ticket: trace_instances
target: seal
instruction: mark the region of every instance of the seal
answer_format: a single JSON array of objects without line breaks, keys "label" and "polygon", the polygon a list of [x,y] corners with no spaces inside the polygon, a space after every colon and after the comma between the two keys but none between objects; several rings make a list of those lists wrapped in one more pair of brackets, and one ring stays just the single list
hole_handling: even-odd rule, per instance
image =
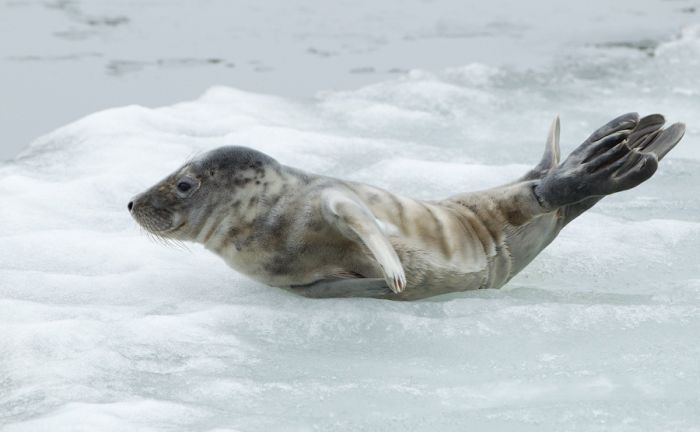
[{"label": "seal", "polygon": [[641,118],[634,112],[615,118],[590,136],[561,163],[558,117],[550,128],[542,161],[519,180],[488,190],[458,194],[441,200],[420,201],[400,196],[373,186],[308,173],[281,164],[268,155],[246,147],[231,146],[215,149],[189,162],[128,203],[128,209],[137,222],[149,232],[161,238],[200,243],[224,259],[233,269],[268,285],[284,288],[309,297],[369,297],[399,300],[412,300],[451,292],[503,286],[553,240],[561,229],[605,196],[637,186],[654,175],[660,161],[682,138],[685,128],[680,122],[663,129],[665,118],[657,113]]}]

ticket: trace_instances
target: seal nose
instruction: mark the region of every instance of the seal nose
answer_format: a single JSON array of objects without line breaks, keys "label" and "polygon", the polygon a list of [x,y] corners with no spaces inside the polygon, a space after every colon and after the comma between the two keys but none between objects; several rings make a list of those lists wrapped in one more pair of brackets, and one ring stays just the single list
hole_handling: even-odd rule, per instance
[{"label": "seal nose", "polygon": [[143,203],[143,201],[144,193],[142,193],[131,197],[131,198],[127,205],[128,211],[131,212],[136,208],[136,209],[140,208]]}]

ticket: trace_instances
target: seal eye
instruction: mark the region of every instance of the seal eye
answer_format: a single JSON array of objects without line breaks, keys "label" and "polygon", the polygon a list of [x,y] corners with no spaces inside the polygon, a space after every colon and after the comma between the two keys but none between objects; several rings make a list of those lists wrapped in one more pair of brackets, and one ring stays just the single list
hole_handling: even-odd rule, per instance
[{"label": "seal eye", "polygon": [[195,179],[186,176],[178,180],[175,186],[177,195],[178,195],[182,198],[188,197],[196,191],[199,187],[200,183]]}]

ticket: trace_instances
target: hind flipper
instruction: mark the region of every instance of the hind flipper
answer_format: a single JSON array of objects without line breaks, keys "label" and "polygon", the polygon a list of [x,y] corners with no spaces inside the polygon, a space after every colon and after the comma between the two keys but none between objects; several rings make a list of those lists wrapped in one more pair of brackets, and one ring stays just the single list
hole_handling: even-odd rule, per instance
[{"label": "hind flipper", "polygon": [[639,123],[639,114],[635,112],[630,112],[617,117],[599,128],[595,131],[576,149],[572,153],[572,155],[583,152],[588,151],[590,147],[594,145],[606,137],[621,132],[625,132],[629,133],[636,128]]},{"label": "hind flipper", "polygon": [[[660,131],[658,134],[654,134],[652,140],[646,139],[636,139],[632,142],[632,137],[628,138],[628,146],[642,152],[654,153],[659,161],[678,143],[683,136],[686,127],[681,123],[675,123],[668,128]],[[568,223],[592,207],[604,197],[597,196],[588,198],[580,202],[564,207],[564,225]]]},{"label": "hind flipper", "polygon": [[559,144],[560,138],[560,121],[559,116],[556,116],[550,127],[545,145],[545,150],[542,158],[538,165],[536,166],[524,176],[518,180],[518,182],[541,178],[545,176],[548,171],[556,167],[560,161],[560,148]]},{"label": "hind flipper", "polygon": [[[548,172],[557,167],[560,162],[560,148],[559,144],[560,128],[559,116],[557,116],[550,127],[548,134],[544,153],[542,158],[538,165],[531,170],[516,182],[540,179],[546,176]],[[592,133],[575,151],[581,152],[596,144],[604,138],[610,135],[620,132],[629,134],[637,124],[640,116],[635,112],[622,115],[612,120]]]},{"label": "hind flipper", "polygon": [[[606,195],[632,188],[651,177],[658,167],[658,163],[682,138],[685,128],[683,124],[678,123],[662,130],[665,121],[662,115],[654,114],[640,119],[633,129],[607,128],[612,133],[604,137],[598,130],[568,157],[566,161],[546,176],[535,188],[535,194],[545,208],[553,209],[564,207],[565,223],[569,222],[592,206]],[[598,138],[595,142],[590,138]]]},{"label": "hind flipper", "polygon": [[644,136],[637,138],[634,133],[628,139],[630,148],[646,153],[653,153],[660,162],[675,146],[683,138],[685,131],[685,125],[682,123],[675,123],[665,129],[662,129],[658,134],[654,134],[652,139],[645,139]]}]

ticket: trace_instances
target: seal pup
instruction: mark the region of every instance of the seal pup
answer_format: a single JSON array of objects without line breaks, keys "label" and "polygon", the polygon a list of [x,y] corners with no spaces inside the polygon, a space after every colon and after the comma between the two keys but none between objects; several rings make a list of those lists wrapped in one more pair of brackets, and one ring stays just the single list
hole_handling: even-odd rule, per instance
[{"label": "seal pup", "polygon": [[281,164],[269,156],[250,148],[233,146],[215,149],[189,162],[128,203],[129,212],[143,228],[159,237],[200,243],[223,258],[234,269],[268,285],[281,287],[309,297],[370,297],[401,300],[413,300],[450,292],[503,286],[555,238],[562,228],[605,196],[637,186],[655,174],[659,162],[682,138],[685,128],[680,122],[664,129],[665,118],[657,113],[641,118],[634,112],[621,116],[600,127],[561,163],[559,143],[560,122],[557,117],[549,130],[544,155],[538,165],[518,180],[493,189],[460,194],[437,201],[420,201],[403,197],[373,186],[307,173]]}]

